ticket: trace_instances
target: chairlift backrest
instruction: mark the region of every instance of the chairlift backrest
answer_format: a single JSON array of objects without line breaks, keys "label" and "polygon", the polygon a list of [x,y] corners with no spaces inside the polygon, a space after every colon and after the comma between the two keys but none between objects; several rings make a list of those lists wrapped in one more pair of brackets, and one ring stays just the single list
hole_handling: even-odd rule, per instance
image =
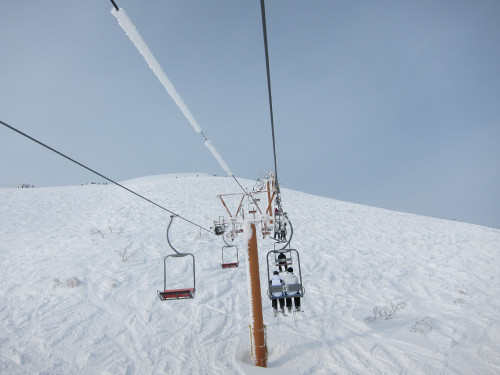
[{"label": "chairlift backrest", "polygon": [[303,286],[300,284],[289,284],[285,286],[285,293],[288,295],[294,295],[298,294],[302,295],[303,293]]},{"label": "chairlift backrest", "polygon": [[271,294],[274,296],[275,293],[280,293],[284,295],[285,291],[284,290],[284,285],[275,285],[277,286],[270,285],[269,289]]},{"label": "chairlift backrest", "polygon": [[269,286],[268,295],[270,299],[276,298],[297,297],[303,297],[304,293],[304,287],[300,284],[287,284],[289,285],[283,284],[285,285],[279,285],[275,286],[271,285]]},{"label": "chairlift backrest", "polygon": [[[292,265],[292,260],[291,256],[289,257],[282,257],[280,258],[278,254],[275,258],[275,266]],[[280,253],[283,254],[285,253]]]}]

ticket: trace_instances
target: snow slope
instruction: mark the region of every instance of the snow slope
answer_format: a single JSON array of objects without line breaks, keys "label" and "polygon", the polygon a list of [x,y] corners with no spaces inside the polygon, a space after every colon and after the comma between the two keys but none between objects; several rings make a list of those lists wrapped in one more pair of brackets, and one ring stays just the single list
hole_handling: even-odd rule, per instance
[{"label": "snow slope", "polygon": [[[269,354],[268,369],[253,367],[249,352],[249,315],[244,246],[240,237],[240,269],[220,269],[222,240],[176,218],[172,228],[172,241],[178,250],[192,252],[196,258],[196,297],[192,300],[161,302],[155,292],[163,286],[163,257],[171,252],[164,241],[169,214],[113,185],[87,185],[83,186],[25,189],[0,189],[0,367],[0,374],[307,374],[500,374],[500,230],[368,207],[283,189],[283,203],[295,227],[293,246],[300,250],[306,294],[303,303],[305,312],[297,315],[298,327],[291,316],[274,319],[268,298],[263,299]],[[240,191],[232,178],[213,177],[201,175],[157,176],[127,181],[126,186],[202,226],[209,227],[224,211],[215,195]],[[266,285],[265,256],[273,241],[259,239],[262,284]],[[179,271],[189,272],[188,264],[179,264]],[[241,180],[250,187],[253,182]]]}]

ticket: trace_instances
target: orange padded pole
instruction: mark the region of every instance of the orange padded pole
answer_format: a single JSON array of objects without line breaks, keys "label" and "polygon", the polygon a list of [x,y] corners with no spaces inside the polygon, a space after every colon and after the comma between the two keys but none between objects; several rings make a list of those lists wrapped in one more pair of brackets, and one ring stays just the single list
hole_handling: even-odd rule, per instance
[{"label": "orange padded pole", "polygon": [[246,234],[248,239],[248,264],[249,290],[251,305],[251,322],[252,344],[253,345],[252,352],[254,355],[254,365],[262,367],[267,367],[267,350],[265,338],[265,330],[263,320],[262,304],[260,280],[259,270],[258,251],[256,231],[256,227],[254,223],[250,223],[249,225],[245,225],[245,230],[249,230],[251,232]]}]

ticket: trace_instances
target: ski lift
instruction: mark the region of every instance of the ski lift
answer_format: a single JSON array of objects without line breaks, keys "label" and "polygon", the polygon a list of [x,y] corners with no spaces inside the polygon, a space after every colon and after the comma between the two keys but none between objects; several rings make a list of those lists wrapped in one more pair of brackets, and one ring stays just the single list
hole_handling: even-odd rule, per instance
[{"label": "ski lift", "polygon": [[261,219],[261,223],[262,233],[263,237],[270,236],[271,232],[273,228],[268,224],[269,220],[265,218],[264,219],[264,215]]},{"label": "ski lift", "polygon": [[223,239],[226,245],[222,247],[222,261],[221,265],[222,269],[233,268],[237,268],[239,265],[238,251],[238,247],[236,245],[230,244],[226,241],[225,237],[223,237]]},{"label": "ski lift", "polygon": [[275,286],[270,285],[267,294],[270,299],[288,298],[295,297],[303,297],[305,293],[305,288],[303,287],[301,269],[299,252],[297,250],[290,247],[290,242],[293,235],[293,228],[286,214],[284,216],[288,222],[290,227],[290,236],[288,242],[281,249],[276,249],[277,241],[274,245],[274,249],[268,252],[267,257],[267,265],[268,281],[271,280],[271,276],[276,268],[277,266],[281,272],[281,267],[285,267],[285,272],[293,263],[296,272],[298,270],[298,274],[296,273],[298,283],[294,284],[286,284]]},{"label": "ski lift", "polygon": [[[172,245],[169,238],[169,231],[173,221],[175,215],[171,215],[171,220],[167,229],[167,234],[166,234],[168,245],[176,253],[165,256],[164,261],[164,282],[163,291],[157,291],[159,297],[161,301],[172,300],[194,298],[195,288],[195,262],[194,255],[190,253],[181,253],[176,250]],[[185,288],[179,289],[167,289],[167,258],[177,259],[175,258],[187,257],[185,256],[190,256],[192,259],[192,270],[193,274],[192,283],[192,287]]]},{"label": "ski lift", "polygon": [[226,230],[228,226],[229,225],[225,222],[224,217],[220,216],[218,222],[214,220],[214,233],[217,235],[222,235]]},{"label": "ski lift", "polygon": [[288,241],[287,240],[287,224],[286,222],[290,223],[288,219],[287,214],[281,211],[283,210],[276,208],[274,214],[274,240],[275,240],[280,243]]},{"label": "ski lift", "polygon": [[[296,249],[288,248],[284,248],[282,249],[268,251],[267,258],[268,280],[271,280],[271,276],[273,273],[273,269],[278,266],[279,262],[276,261],[280,254],[284,253],[287,265],[284,270],[288,269],[288,265],[292,265],[294,263],[295,271],[298,269],[298,274],[295,273],[299,282],[295,284],[286,284],[275,286],[270,285],[267,294],[270,299],[274,299],[290,297],[304,297],[305,289],[302,284],[302,278],[299,254]],[[294,262],[292,260],[293,257]]]}]

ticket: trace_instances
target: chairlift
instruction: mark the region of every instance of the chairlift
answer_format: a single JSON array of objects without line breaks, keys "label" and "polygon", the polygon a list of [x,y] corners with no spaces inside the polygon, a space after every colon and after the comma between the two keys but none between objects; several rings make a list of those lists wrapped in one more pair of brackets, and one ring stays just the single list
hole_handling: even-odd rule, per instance
[{"label": "chairlift", "polygon": [[218,222],[214,220],[214,233],[217,235],[223,235],[226,230],[228,226],[229,225],[225,222],[224,217],[220,216]]},{"label": "chairlift", "polygon": [[261,219],[261,223],[262,233],[263,237],[270,236],[272,229],[273,229],[271,225],[273,224],[268,224],[268,219],[264,218],[264,215]]},{"label": "chairlift", "polygon": [[243,233],[243,229],[241,225],[236,219],[232,218],[231,221],[231,229],[230,233],[231,238],[233,241],[237,234]]},{"label": "chairlift", "polygon": [[[190,253],[181,253],[176,250],[172,245],[169,238],[169,231],[173,221],[175,215],[171,215],[171,220],[167,229],[167,242],[170,248],[176,253],[165,256],[164,261],[164,280],[163,291],[157,291],[159,297],[161,301],[194,298],[195,288],[195,262],[194,255]],[[167,289],[167,258],[171,258],[173,259],[178,258],[185,257],[189,255],[192,259],[192,287],[185,288],[179,289]],[[171,281],[169,278],[169,284]]]},{"label": "chairlift", "polygon": [[280,210],[276,209],[274,215],[274,235],[273,239],[277,241],[279,243],[287,242],[287,221],[290,225],[290,221],[288,219],[287,214],[281,211],[281,208]]},{"label": "chairlift", "polygon": [[[288,248],[286,249],[272,250],[268,252],[267,257],[268,280],[271,280],[271,276],[278,265],[277,261],[279,254],[286,254],[287,263],[294,266],[294,273],[298,279],[298,284],[293,284],[274,286],[269,285],[269,288],[267,294],[270,299],[284,298],[288,296],[291,297],[303,297],[305,290],[302,284],[302,278],[299,254],[296,249]],[[281,294],[275,297],[275,293]],[[295,262],[292,262],[292,258],[294,258]]]},{"label": "chairlift", "polygon": [[226,245],[222,247],[222,261],[221,265],[222,269],[233,268],[237,268],[239,265],[238,251],[238,247],[236,245],[227,243],[227,242],[224,236],[223,238]]},{"label": "chairlift", "polygon": [[293,235],[293,228],[285,213],[284,215],[290,226],[290,236],[288,242],[282,247],[277,249],[276,246],[279,242],[274,244],[274,249],[268,252],[266,260],[267,260],[267,267],[268,281],[271,280],[271,276],[275,270],[285,267],[285,272],[293,263],[294,269],[294,273],[298,280],[298,283],[294,284],[286,284],[275,286],[270,285],[267,294],[270,299],[298,297],[302,298],[305,293],[305,288],[303,287],[301,269],[299,252],[297,250],[290,247],[290,242]]}]

